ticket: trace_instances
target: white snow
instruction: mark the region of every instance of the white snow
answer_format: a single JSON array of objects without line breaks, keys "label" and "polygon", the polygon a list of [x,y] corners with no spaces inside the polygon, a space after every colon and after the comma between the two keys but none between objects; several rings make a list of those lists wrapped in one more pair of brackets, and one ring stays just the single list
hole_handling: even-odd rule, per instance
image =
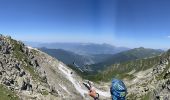
[{"label": "white snow", "polygon": [[31,47],[29,46],[25,46],[29,49],[32,49],[38,51],[40,51],[36,48]]},{"label": "white snow", "polygon": [[[96,89],[96,92],[100,94],[98,95],[101,95],[105,97],[111,97],[111,96],[110,92],[100,91],[102,90]],[[110,91],[110,90],[109,89],[109,91]]]},{"label": "white snow", "polygon": [[26,47],[30,49],[35,49],[33,47],[27,46]]},{"label": "white snow", "polygon": [[85,97],[85,93],[88,93],[86,90],[82,89],[80,84],[77,82],[76,81],[72,76],[70,73],[72,72],[61,64],[60,63],[58,67],[59,69],[59,70],[63,72],[66,76],[66,77],[74,86],[77,91],[84,97]]},{"label": "white snow", "polygon": [[60,84],[58,85],[69,94],[70,94],[70,93],[65,86],[64,86]]},{"label": "white snow", "polygon": [[[83,89],[83,87],[81,87],[80,83],[74,78],[73,77],[71,73],[70,75],[71,71],[63,65],[61,64],[60,63],[58,67],[59,69],[59,70],[63,72],[66,76],[65,76],[74,86],[77,91],[84,97],[86,96],[84,95],[88,93],[88,90]],[[109,91],[109,89],[107,92],[99,90],[100,89],[96,89],[96,92],[100,94],[98,95],[101,95],[105,97],[111,97],[111,95]]]}]

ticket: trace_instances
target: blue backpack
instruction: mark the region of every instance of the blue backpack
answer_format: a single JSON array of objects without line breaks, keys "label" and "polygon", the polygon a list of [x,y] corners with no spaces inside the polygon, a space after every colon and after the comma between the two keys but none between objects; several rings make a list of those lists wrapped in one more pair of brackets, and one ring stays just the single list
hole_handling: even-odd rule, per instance
[{"label": "blue backpack", "polygon": [[122,81],[117,79],[113,79],[112,81],[112,85],[110,89],[111,94],[112,96],[112,100],[125,100],[126,95],[127,93],[127,89],[125,85]]}]

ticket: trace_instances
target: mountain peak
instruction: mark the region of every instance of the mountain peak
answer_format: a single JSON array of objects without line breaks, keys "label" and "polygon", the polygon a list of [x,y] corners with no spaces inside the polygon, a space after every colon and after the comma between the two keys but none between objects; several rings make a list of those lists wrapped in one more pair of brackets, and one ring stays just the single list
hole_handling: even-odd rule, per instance
[{"label": "mountain peak", "polygon": [[139,47],[139,49],[146,49],[143,47]]}]

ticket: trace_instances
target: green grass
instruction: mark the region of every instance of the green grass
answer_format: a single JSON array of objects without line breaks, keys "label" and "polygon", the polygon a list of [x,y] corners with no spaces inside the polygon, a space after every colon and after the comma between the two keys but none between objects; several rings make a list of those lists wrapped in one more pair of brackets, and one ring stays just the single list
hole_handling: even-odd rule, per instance
[{"label": "green grass", "polygon": [[137,98],[135,94],[131,94],[127,96],[127,100],[136,100]]},{"label": "green grass", "polygon": [[[77,71],[75,72],[79,75],[84,79],[85,79],[95,82],[99,83],[101,81],[111,81],[113,77],[114,78],[118,78],[121,79],[125,78],[131,80],[134,78],[136,77],[134,75],[130,75],[126,73],[122,74],[117,74],[116,76],[117,71],[115,70],[116,71],[110,70],[109,69],[108,73],[96,73],[82,72],[77,69],[73,66],[71,65],[66,65],[68,66],[75,71]],[[114,74],[107,74],[109,73],[116,73]]]},{"label": "green grass", "polygon": [[9,90],[4,86],[0,84],[0,100],[19,100],[19,98],[15,93],[10,90]]},{"label": "green grass", "polygon": [[141,100],[151,100],[151,96],[150,98],[151,94],[150,92],[146,94],[147,95],[142,96]]},{"label": "green grass", "polygon": [[140,100],[151,100],[151,92],[148,92],[148,93],[140,97],[138,97],[134,94],[131,94],[127,96],[127,100],[137,100],[135,99],[140,98]]},{"label": "green grass", "polygon": [[40,93],[43,95],[48,95],[50,93],[46,90],[44,90]]},{"label": "green grass", "polygon": [[95,81],[111,81],[112,78],[117,78],[122,79],[126,78],[130,80],[136,77],[132,76],[134,75],[130,75],[126,74],[133,70],[136,70],[136,72],[143,71],[148,69],[154,66],[155,65],[159,64],[160,56],[155,57],[146,59],[142,59],[138,60],[130,61],[118,64],[115,64],[109,67],[105,70],[100,72],[94,76],[92,76]]}]

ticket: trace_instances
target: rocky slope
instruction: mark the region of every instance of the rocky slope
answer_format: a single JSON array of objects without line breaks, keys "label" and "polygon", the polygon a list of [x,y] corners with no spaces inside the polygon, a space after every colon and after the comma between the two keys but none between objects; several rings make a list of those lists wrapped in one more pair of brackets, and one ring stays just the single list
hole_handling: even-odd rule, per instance
[{"label": "rocky slope", "polygon": [[[170,60],[170,56],[168,53],[168,56],[161,56],[163,57],[157,65],[155,65],[151,68],[144,71],[137,72],[132,74],[136,77],[131,80],[126,80],[126,83],[128,87],[129,95],[128,93],[129,99],[130,100],[164,100],[170,100],[170,66],[169,62]],[[133,73],[128,73],[131,74]]]},{"label": "rocky slope", "polygon": [[[21,42],[11,39],[11,37],[7,37],[2,35],[0,35],[0,82],[2,86],[4,86],[7,91],[11,91],[13,92],[6,100],[11,99],[34,100],[78,100],[91,99],[87,94],[87,90],[83,85],[84,80],[80,77],[72,70],[66,66],[66,65],[52,57],[36,49],[29,47],[26,46]],[[103,87],[95,84],[96,89],[98,87],[97,92],[100,93],[100,97],[106,99],[110,98],[109,89],[109,87]],[[108,91],[104,92],[103,91],[104,89]],[[2,92],[0,88],[0,93]]]}]

